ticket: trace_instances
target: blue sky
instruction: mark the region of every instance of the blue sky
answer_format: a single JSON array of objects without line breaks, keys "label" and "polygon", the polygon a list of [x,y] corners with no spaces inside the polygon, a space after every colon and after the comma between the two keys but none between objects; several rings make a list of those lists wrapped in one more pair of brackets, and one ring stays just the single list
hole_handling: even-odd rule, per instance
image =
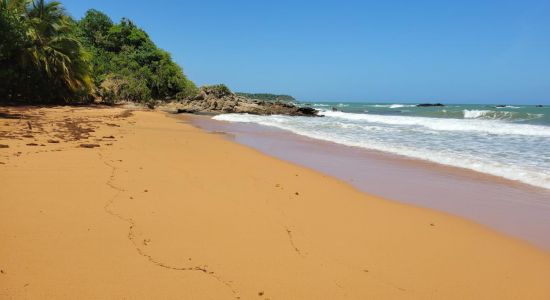
[{"label": "blue sky", "polygon": [[200,85],[205,84],[224,83],[235,91],[286,93],[307,101],[362,101],[405,102],[434,101],[464,103],[550,103],[550,1],[531,0],[517,1],[445,1],[441,0],[417,1],[262,1],[256,0],[238,1],[190,1],[62,0],[70,14],[76,18],[82,17],[87,9],[95,8],[106,13],[115,21],[126,16],[146,30],[158,45],[171,53],[190,78]]}]

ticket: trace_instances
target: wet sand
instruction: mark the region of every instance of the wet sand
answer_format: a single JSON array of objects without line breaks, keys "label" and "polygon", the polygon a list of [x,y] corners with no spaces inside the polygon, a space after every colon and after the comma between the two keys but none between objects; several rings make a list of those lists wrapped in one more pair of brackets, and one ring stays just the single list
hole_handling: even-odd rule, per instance
[{"label": "wet sand", "polygon": [[550,191],[521,183],[469,170],[456,168],[377,151],[371,151],[308,138],[275,128],[256,124],[244,123],[233,123],[213,120],[209,117],[199,117],[193,116],[193,124],[210,131],[226,132],[231,135],[232,140],[257,149],[262,152],[315,170],[342,180],[367,193],[414,205],[431,208],[460,216],[490,227],[503,233],[526,240],[546,250],[550,250]]},{"label": "wet sand", "polygon": [[0,149],[0,298],[23,299],[356,299],[549,299],[550,254],[526,243],[457,217],[368,195],[339,180],[269,156],[231,141],[219,134],[211,134],[158,112],[109,109],[60,107],[16,111],[11,108],[0,109],[0,144],[7,146]]}]

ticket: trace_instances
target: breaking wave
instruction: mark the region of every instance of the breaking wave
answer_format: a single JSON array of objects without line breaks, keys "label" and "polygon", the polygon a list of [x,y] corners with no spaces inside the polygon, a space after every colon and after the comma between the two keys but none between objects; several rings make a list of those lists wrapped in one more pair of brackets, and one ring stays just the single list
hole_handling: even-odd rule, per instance
[{"label": "breaking wave", "polygon": [[550,189],[550,160],[547,153],[550,148],[550,126],[520,124],[492,119],[482,119],[486,112],[480,110],[475,112],[468,112],[470,118],[459,119],[382,115],[363,113],[349,113],[337,111],[323,111],[323,118],[277,116],[262,116],[242,114],[227,114],[213,117],[217,120],[236,122],[246,122],[275,127],[308,137],[361,148],[377,150],[452,166],[470,169],[545,188]]}]

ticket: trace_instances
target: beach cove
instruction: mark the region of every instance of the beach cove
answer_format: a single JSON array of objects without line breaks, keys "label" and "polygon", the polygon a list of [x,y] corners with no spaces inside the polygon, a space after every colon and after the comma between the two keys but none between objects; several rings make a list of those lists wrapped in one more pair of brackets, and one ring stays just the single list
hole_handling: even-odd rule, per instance
[{"label": "beach cove", "polygon": [[284,299],[549,299],[550,254],[523,241],[503,235],[485,227],[452,215],[368,195],[339,180],[267,155],[231,141],[221,134],[207,132],[192,125],[187,118],[177,119],[160,112],[111,108],[67,107],[39,108],[9,107],[0,109],[0,178],[3,187],[0,204],[0,297],[5,298],[90,299],[95,298]]}]

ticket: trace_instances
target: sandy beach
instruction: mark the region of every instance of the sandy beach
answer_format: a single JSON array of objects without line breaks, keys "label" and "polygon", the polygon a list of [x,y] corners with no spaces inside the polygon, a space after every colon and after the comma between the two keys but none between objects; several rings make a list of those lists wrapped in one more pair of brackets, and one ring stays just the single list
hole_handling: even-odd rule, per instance
[{"label": "sandy beach", "polygon": [[527,241],[550,252],[550,202],[550,189],[534,187],[520,182],[470,170],[397,155],[390,153],[343,145],[302,136],[282,129],[251,123],[234,123],[214,120],[206,116],[188,116],[194,125],[211,132],[226,132],[231,140],[258,150],[263,153],[319,172],[339,179],[366,193],[399,202],[446,212],[481,224],[504,234]]},{"label": "sandy beach", "polygon": [[222,134],[209,133],[161,112],[147,111],[130,111],[120,108],[57,107],[53,108],[0,108],[0,179],[2,186],[0,197],[0,299],[357,299],[550,299],[550,253],[472,222],[444,213],[370,196],[341,181],[269,156],[226,139]]}]

